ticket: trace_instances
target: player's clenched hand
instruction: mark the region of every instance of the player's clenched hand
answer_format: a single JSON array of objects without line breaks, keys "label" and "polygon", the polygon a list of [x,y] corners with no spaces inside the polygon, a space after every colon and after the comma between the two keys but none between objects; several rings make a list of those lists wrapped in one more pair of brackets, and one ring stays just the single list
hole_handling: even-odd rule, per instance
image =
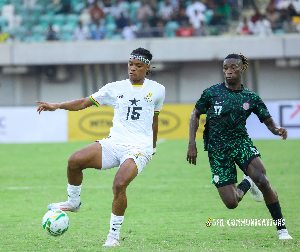
[{"label": "player's clenched hand", "polygon": [[282,139],[285,140],[286,140],[287,136],[287,130],[286,129],[281,127],[281,128],[278,129],[278,135],[281,136]]},{"label": "player's clenched hand", "polygon": [[197,149],[196,144],[189,144],[188,147],[187,156],[186,160],[191,164],[192,164],[196,165],[197,153]]},{"label": "player's clenched hand", "polygon": [[38,106],[37,111],[39,114],[43,111],[54,111],[58,108],[58,104],[56,103],[51,103],[39,101],[36,101],[36,103],[40,103],[39,108]]}]

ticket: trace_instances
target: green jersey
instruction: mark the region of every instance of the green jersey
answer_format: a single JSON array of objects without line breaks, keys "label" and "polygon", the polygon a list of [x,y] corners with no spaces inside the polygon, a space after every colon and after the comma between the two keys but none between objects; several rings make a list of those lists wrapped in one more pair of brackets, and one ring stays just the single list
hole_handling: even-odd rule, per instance
[{"label": "green jersey", "polygon": [[242,86],[242,90],[233,90],[226,87],[224,82],[210,87],[205,90],[196,104],[195,107],[201,114],[206,114],[206,120],[205,129],[203,134],[204,144],[204,149],[210,151],[214,151],[239,144],[240,141],[251,141],[247,132],[246,125],[246,121],[252,112],[256,114],[261,122],[263,122],[271,116],[266,106],[262,100],[257,94]]}]

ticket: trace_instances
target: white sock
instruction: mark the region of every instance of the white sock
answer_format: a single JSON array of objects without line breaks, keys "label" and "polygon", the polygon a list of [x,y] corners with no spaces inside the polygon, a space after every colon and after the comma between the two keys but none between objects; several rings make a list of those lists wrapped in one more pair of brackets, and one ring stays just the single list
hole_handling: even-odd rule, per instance
[{"label": "white sock", "polygon": [[117,216],[112,213],[111,212],[110,227],[109,236],[113,236],[114,238],[119,239],[120,229],[124,219],[124,216]]},{"label": "white sock", "polygon": [[79,205],[80,201],[80,197],[81,187],[83,185],[76,186],[68,184],[67,193],[68,191],[68,200],[71,204],[72,205],[75,207],[77,207]]}]

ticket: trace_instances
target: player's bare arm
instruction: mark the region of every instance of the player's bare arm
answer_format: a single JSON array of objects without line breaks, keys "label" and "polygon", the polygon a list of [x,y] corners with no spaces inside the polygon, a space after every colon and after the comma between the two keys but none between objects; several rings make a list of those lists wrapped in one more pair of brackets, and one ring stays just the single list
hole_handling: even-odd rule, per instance
[{"label": "player's bare arm", "polygon": [[54,111],[57,109],[63,109],[71,111],[74,111],[81,110],[93,105],[94,104],[90,99],[89,97],[88,97],[80,99],[71,101],[60,103],[51,103],[39,101],[35,101],[38,103],[40,103],[39,108],[38,106],[37,111],[39,114],[43,111]]},{"label": "player's bare arm", "polygon": [[153,127],[152,125],[153,129],[153,151],[154,149],[153,154],[154,155],[156,151],[156,149],[157,136],[158,130],[158,115],[160,114],[154,114],[153,121]]},{"label": "player's bare arm", "polygon": [[286,140],[287,136],[287,130],[279,125],[279,124],[274,121],[272,117],[268,118],[268,119],[264,121],[264,123],[271,132],[275,135],[279,135],[284,140]]},{"label": "player's bare arm", "polygon": [[196,133],[198,129],[199,125],[199,121],[201,113],[195,108],[194,109],[190,117],[189,130],[189,143],[188,147],[187,156],[186,160],[191,164],[191,163],[195,165],[196,165],[197,153],[197,149],[195,140],[196,138]]}]

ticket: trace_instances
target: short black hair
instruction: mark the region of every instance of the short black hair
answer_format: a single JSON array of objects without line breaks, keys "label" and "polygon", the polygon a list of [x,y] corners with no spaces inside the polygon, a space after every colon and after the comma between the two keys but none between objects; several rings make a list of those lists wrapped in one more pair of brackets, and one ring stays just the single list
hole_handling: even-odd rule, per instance
[{"label": "short black hair", "polygon": [[134,55],[139,55],[143,56],[147,59],[151,61],[153,56],[152,55],[149,50],[139,47],[140,48],[138,48],[134,50],[133,50],[131,54]]},{"label": "short black hair", "polygon": [[243,67],[242,66],[242,71],[244,71],[248,68],[249,64],[248,60],[244,55],[240,54],[236,54],[232,53],[234,54],[229,54],[225,59],[235,58],[236,59],[240,59],[242,61]]}]

